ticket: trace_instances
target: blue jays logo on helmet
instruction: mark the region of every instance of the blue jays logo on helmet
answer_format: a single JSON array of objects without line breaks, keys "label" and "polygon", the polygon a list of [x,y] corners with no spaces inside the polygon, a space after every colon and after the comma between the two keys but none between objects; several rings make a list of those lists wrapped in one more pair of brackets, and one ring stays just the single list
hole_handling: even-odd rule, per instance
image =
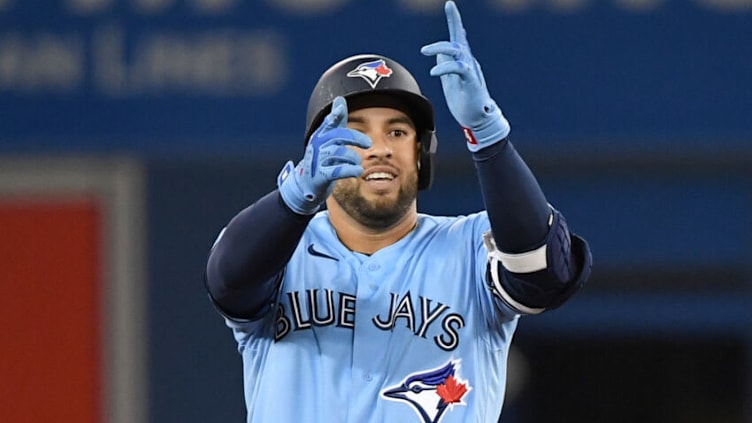
[{"label": "blue jays logo on helmet", "polygon": [[360,64],[354,69],[347,73],[346,77],[358,77],[362,78],[374,89],[381,79],[390,77],[393,73],[392,69],[388,67],[383,59],[373,61]]},{"label": "blue jays logo on helmet", "polygon": [[466,405],[463,399],[471,389],[468,381],[460,379],[458,375],[461,360],[452,359],[442,366],[438,368],[414,373],[407,376],[401,384],[386,388],[380,395],[389,400],[403,402],[413,408],[420,417],[423,423],[437,423],[441,421],[445,412],[452,409],[456,405]]}]

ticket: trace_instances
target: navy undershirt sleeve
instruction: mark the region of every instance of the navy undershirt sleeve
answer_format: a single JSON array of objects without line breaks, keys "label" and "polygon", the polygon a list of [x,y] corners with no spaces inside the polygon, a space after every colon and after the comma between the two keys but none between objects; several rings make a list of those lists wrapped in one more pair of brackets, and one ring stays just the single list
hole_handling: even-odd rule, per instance
[{"label": "navy undershirt sleeve", "polygon": [[294,213],[284,203],[277,189],[268,194],[240,212],[231,220],[210,253],[207,264],[205,279],[207,288],[216,305],[227,315],[238,318],[254,318],[273,295],[278,283],[278,277],[289,260],[312,216],[305,216]]},{"label": "navy undershirt sleeve", "polygon": [[530,251],[542,245],[549,230],[548,224],[551,211],[545,196],[534,175],[509,141],[506,139],[472,154],[485,206],[488,213],[495,242],[501,251],[508,253],[520,253]]}]

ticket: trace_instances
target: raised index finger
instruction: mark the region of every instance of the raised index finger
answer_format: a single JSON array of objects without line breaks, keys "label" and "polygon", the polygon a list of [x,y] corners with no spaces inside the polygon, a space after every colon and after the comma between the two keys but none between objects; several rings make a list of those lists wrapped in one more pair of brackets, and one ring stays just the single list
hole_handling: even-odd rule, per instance
[{"label": "raised index finger", "polygon": [[347,122],[348,110],[347,103],[344,97],[338,96],[333,100],[330,115],[331,116],[330,127],[345,127]]},{"label": "raised index finger", "polygon": [[463,26],[460,13],[454,1],[450,0],[445,3],[445,15],[446,13],[450,41],[460,43],[466,43],[466,32]]}]

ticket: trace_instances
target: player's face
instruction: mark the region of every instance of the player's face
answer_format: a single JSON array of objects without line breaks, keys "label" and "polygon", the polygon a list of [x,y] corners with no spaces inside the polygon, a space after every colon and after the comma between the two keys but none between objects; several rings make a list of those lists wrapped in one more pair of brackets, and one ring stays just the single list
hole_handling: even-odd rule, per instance
[{"label": "player's face", "polygon": [[348,118],[348,127],[362,132],[369,136],[374,144],[368,150],[355,148],[361,156],[364,171],[360,178],[350,178],[339,180],[336,184],[332,194],[334,199],[345,212],[363,225],[374,228],[387,228],[398,222],[413,207],[417,194],[417,170],[418,150],[416,130],[412,120],[404,113],[395,109],[379,107],[361,109],[351,112]]}]

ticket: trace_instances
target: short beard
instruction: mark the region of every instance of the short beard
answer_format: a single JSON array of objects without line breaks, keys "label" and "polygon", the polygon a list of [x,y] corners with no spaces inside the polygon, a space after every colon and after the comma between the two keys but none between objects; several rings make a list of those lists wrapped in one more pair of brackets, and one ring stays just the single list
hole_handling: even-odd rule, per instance
[{"label": "short beard", "polygon": [[407,213],[410,209],[417,196],[417,175],[413,174],[407,184],[401,184],[396,201],[378,198],[374,202],[370,202],[360,194],[358,181],[341,180],[336,184],[332,194],[334,199],[346,213],[359,223],[368,228],[376,230],[387,229],[397,224]]}]

